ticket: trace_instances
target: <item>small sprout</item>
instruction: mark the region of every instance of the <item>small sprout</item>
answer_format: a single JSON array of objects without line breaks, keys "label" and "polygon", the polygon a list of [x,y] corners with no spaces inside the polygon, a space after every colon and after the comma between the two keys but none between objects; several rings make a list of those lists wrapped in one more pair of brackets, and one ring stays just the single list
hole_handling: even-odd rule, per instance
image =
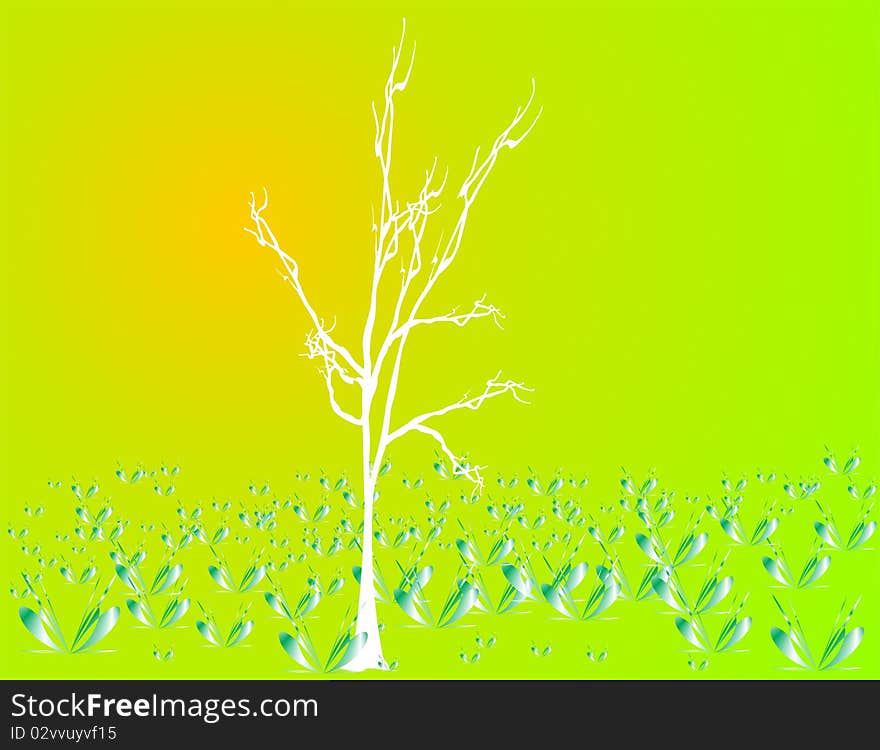
[{"label": "small sprout", "polygon": [[539,647],[535,642],[532,642],[530,646],[530,650],[533,655],[537,657],[542,658],[547,657],[552,651],[552,647],[550,643],[545,644],[543,647]]},{"label": "small sprout", "polygon": [[170,648],[166,651],[161,651],[158,646],[154,646],[152,654],[157,661],[163,662],[167,662],[171,660],[174,656],[174,652],[173,648]]},{"label": "small sprout", "polygon": [[25,606],[19,609],[19,617],[24,626],[35,638],[52,651],[73,654],[84,653],[90,651],[113,630],[119,618],[120,608],[115,606],[102,611],[102,606],[110,590],[110,585],[101,589],[100,580],[96,580],[91,592],[75,633],[65,635],[51,599],[42,582],[42,573],[32,578],[27,574],[21,574],[28,591],[36,603],[37,611]]},{"label": "small sprout", "polygon": [[794,608],[786,609],[777,598],[773,598],[786,626],[785,630],[774,626],[771,630],[771,638],[778,649],[787,659],[798,667],[812,670],[823,671],[836,667],[857,650],[863,640],[864,627],[850,628],[850,622],[860,602],[858,598],[849,609],[845,599],[838,613],[824,647],[817,658],[814,651],[809,649],[807,635]]},{"label": "small sprout", "polygon": [[294,630],[293,634],[282,632],[279,636],[280,645],[295,662],[308,671],[318,673],[331,673],[343,669],[356,658],[363,649],[367,640],[367,633],[354,633],[355,622],[347,611],[327,656],[321,657],[305,622],[293,623]]},{"label": "small sprout", "polygon": [[249,636],[253,629],[254,621],[245,619],[251,605],[242,606],[236,615],[228,632],[224,636],[214,615],[200,603],[198,605],[204,618],[196,621],[196,628],[205,640],[214,647],[229,648],[239,645]]}]

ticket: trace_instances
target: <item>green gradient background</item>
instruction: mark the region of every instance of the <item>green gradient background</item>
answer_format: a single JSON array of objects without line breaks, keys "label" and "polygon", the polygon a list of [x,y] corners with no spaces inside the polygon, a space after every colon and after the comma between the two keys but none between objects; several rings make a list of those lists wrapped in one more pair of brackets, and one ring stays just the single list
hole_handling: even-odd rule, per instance
[{"label": "green gradient background", "polygon": [[[493,471],[567,468],[591,476],[593,499],[616,499],[620,465],[640,476],[653,467],[680,494],[714,492],[721,475],[768,469],[797,477],[818,471],[826,443],[843,453],[858,445],[869,478],[880,463],[880,14],[874,2],[655,2],[548,6],[338,8],[325,12],[282,3],[12,3],[4,15],[3,126],[6,140],[4,199],[3,484],[11,518],[27,500],[52,507],[45,480],[109,476],[117,462],[180,462],[188,498],[239,496],[252,478],[284,485],[295,468],[335,470],[356,464],[357,434],[331,415],[312,363],[299,356],[306,319],[278,278],[273,260],[244,233],[247,191],[270,188],[272,228],[300,261],[304,282],[324,315],[338,314],[340,338],[352,343],[366,305],[370,249],[370,203],[378,197],[369,101],[380,94],[402,15],[419,47],[413,79],[399,106],[395,154],[400,192],[410,194],[434,154],[460,184],[476,145],[489,143],[536,80],[544,116],[522,148],[504,155],[473,212],[461,255],[433,304],[435,313],[487,293],[507,316],[504,332],[484,326],[433,332],[412,342],[398,414],[455,399],[500,368],[536,388],[531,407],[499,402],[446,423],[448,438]],[[7,675],[72,674],[76,659],[34,658],[10,600],[2,614]],[[171,676],[279,676],[277,663],[255,671],[246,650],[217,665],[182,658]],[[658,646],[654,661],[620,647],[620,675],[680,676],[681,663]],[[857,661],[878,676],[880,604],[869,596],[859,615],[868,632]],[[404,676],[460,676],[448,654],[423,642]],[[874,553],[850,570],[844,593],[876,593],[879,566]],[[434,447],[415,438],[392,452],[396,465],[427,466]],[[126,662],[110,657],[87,662],[96,674],[124,675]],[[638,620],[620,617],[620,641],[645,638]],[[578,675],[562,661],[534,666],[535,676]],[[658,639],[671,652],[676,636],[665,621]],[[161,674],[145,651],[139,674]],[[765,618],[755,627],[764,641],[771,622]]]}]

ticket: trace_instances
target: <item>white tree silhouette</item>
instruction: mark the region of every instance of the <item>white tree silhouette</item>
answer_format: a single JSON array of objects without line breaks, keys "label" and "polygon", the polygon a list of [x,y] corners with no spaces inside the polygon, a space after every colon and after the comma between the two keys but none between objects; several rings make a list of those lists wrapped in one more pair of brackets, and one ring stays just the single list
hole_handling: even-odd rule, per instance
[{"label": "white tree silhouette", "polygon": [[[424,303],[438,280],[457,258],[470,210],[502,150],[516,148],[532,129],[541,113],[541,109],[516,136],[512,135],[530,111],[535,92],[534,79],[527,104],[517,109],[509,125],[500,133],[485,156],[477,147],[471,168],[458,193],[462,205],[456,222],[447,240],[441,238],[427,263],[423,243],[429,218],[437,210],[446,179],[436,180],[436,157],[416,200],[402,204],[393,196],[391,186],[392,149],[395,115],[395,96],[406,89],[415,59],[415,44],[406,74],[398,75],[406,27],[405,22],[399,46],[392,50],[391,70],[384,87],[384,102],[380,114],[374,102],[375,150],[383,181],[378,221],[373,213],[374,259],[369,308],[364,325],[359,358],[333,337],[333,328],[316,311],[302,286],[299,264],[281,246],[263,215],[269,201],[267,192],[259,205],[251,193],[250,215],[255,227],[246,229],[263,246],[275,251],[283,266],[283,278],[294,290],[314,326],[306,338],[306,356],[318,361],[334,413],[362,431],[363,510],[362,565],[355,632],[368,634],[364,648],[348,668],[356,671],[385,667],[377,620],[373,566],[373,506],[379,472],[390,444],[413,431],[432,437],[451,463],[453,474],[472,480],[478,492],[482,487],[481,467],[472,465],[450,449],[443,435],[431,424],[438,417],[462,409],[478,410],[487,400],[506,394],[523,403],[522,393],[530,390],[523,383],[502,379],[499,373],[487,381],[481,393],[415,416],[399,426],[392,428],[392,412],[398,389],[401,364],[408,337],[415,329],[445,323],[461,327],[475,319],[490,318],[498,326],[504,317],[497,308],[485,302],[485,296],[474,302],[471,311],[425,317],[420,314]],[[391,261],[401,259],[400,282],[389,321],[377,334],[380,300],[380,283]],[[359,390],[360,409],[354,413],[342,407],[336,393],[337,383]]]}]

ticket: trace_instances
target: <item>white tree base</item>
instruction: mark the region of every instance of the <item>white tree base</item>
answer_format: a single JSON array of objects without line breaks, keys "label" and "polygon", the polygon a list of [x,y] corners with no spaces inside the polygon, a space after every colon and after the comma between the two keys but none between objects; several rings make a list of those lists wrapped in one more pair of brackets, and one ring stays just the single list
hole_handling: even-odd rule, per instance
[{"label": "white tree base", "polygon": [[371,670],[388,671],[389,667],[380,650],[365,648],[354,660],[344,667],[344,671],[355,672],[361,672]]}]

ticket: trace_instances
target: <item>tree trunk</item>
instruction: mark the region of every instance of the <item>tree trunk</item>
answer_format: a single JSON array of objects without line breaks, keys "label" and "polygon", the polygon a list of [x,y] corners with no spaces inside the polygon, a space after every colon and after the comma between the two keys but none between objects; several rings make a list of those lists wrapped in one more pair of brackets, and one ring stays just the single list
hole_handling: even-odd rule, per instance
[{"label": "tree trunk", "polygon": [[355,633],[367,633],[367,640],[362,651],[345,669],[352,671],[361,671],[369,669],[386,669],[387,665],[382,654],[381,641],[378,625],[374,576],[373,545],[373,509],[375,486],[373,467],[371,463],[371,447],[369,426],[364,426],[363,489],[363,501],[364,505],[361,572]]}]

